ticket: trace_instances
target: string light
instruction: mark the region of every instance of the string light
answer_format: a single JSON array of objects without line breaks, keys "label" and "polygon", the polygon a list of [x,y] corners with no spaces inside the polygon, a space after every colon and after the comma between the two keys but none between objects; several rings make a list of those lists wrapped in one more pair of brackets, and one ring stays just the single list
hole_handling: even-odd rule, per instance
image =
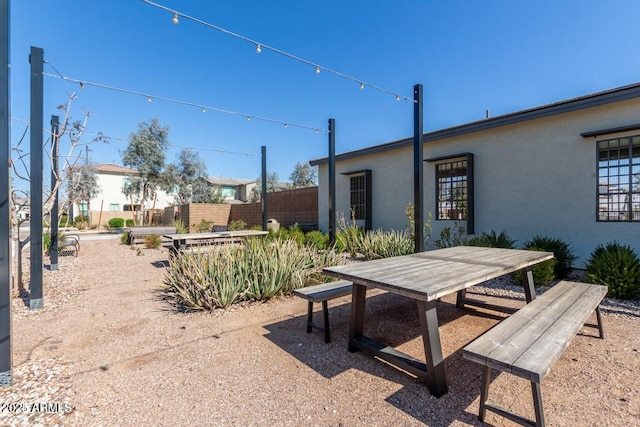
[{"label": "string light", "polygon": [[316,74],[320,74],[320,67],[318,66],[316,66],[315,70]]},{"label": "string light", "polygon": [[83,89],[85,88],[83,87],[85,87],[83,82],[80,82],[80,88]]},{"label": "string light", "polygon": [[203,114],[204,113],[206,113],[206,109],[204,106],[202,109]]},{"label": "string light", "polygon": [[[77,84],[83,82],[85,86],[87,85],[95,87],[134,95],[146,97],[149,103],[154,99],[198,108],[204,110],[210,110],[222,113],[246,117],[249,122],[253,118],[257,120],[283,125],[286,127],[290,126],[315,131],[317,128],[305,125],[292,123],[266,117],[247,114],[247,113],[238,112],[200,104],[154,95],[132,90],[120,88],[99,83],[80,80],[62,75],[52,65],[52,68],[56,71],[57,75],[43,72],[43,76],[57,78],[69,82]],[[327,133],[328,129],[319,129]]]},{"label": "string light", "polygon": [[[147,4],[169,12],[174,14],[174,17],[178,15],[185,18],[223,33],[250,43],[256,46],[256,52],[260,53],[263,48],[279,54],[293,60],[317,67],[315,72],[319,73],[319,66],[312,62],[303,58],[294,55],[276,48],[262,43],[226,29],[194,17],[153,2],[149,0],[140,0]],[[373,89],[392,95],[398,99],[403,99],[412,102],[417,102],[412,98],[401,96],[394,92],[375,85],[368,83],[332,69],[322,66],[325,71],[348,80],[360,83],[360,88],[363,89],[365,84]]]},{"label": "string light", "polygon": [[178,14],[176,13],[174,13],[173,18],[172,20],[173,24],[177,25],[179,23]]}]

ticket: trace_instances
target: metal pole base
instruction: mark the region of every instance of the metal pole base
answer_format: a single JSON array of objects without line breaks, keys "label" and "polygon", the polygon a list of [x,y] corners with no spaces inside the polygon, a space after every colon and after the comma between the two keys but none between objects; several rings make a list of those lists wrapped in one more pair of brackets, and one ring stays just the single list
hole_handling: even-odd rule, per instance
[{"label": "metal pole base", "polygon": [[10,371],[0,372],[0,387],[10,387],[11,385],[11,371],[9,370]]},{"label": "metal pole base", "polygon": [[43,300],[42,298],[39,298],[35,299],[30,299],[30,309],[33,310],[39,310],[43,308]]}]

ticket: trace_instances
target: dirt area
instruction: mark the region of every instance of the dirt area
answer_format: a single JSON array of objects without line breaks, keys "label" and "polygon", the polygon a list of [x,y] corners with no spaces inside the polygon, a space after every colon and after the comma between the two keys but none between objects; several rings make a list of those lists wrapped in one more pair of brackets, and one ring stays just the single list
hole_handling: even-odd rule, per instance
[{"label": "dirt area", "polygon": [[[131,426],[270,425],[313,426],[477,426],[481,366],[462,359],[461,348],[501,319],[494,313],[455,309],[453,298],[444,298],[439,305],[440,327],[450,392],[438,400],[421,384],[409,375],[364,354],[347,352],[349,296],[330,302],[333,342],[325,345],[320,332],[305,333],[306,301],[292,297],[210,313],[179,313],[163,298],[162,279],[168,260],[166,250],[133,250],[114,240],[82,241],[79,257],[62,257],[59,271],[45,271],[44,310],[31,313],[20,300],[14,300],[13,340],[14,386],[0,391],[0,425]],[[605,340],[595,338],[594,330],[585,328],[574,340],[542,384],[543,402],[548,426],[640,426],[640,309],[621,309],[604,304]],[[380,292],[371,292],[367,301],[367,333],[420,359],[423,354],[415,302]],[[530,385],[525,381],[506,374],[495,375],[490,391],[493,402],[533,417]],[[513,294],[499,301],[515,307],[524,303],[520,295]],[[504,426],[512,424],[489,413],[487,425]]]}]

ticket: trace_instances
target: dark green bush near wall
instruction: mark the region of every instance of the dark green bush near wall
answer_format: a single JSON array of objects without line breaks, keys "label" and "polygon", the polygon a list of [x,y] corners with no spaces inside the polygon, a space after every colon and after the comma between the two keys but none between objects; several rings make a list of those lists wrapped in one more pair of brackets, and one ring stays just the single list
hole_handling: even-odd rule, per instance
[{"label": "dark green bush near wall", "polygon": [[120,228],[124,227],[125,222],[123,218],[113,218],[109,220],[108,223],[109,228]]},{"label": "dark green bush near wall", "polygon": [[493,230],[489,233],[484,232],[479,236],[473,237],[466,242],[467,245],[474,246],[486,247],[499,248],[514,249],[516,240],[511,239],[509,235],[503,230],[499,235]]},{"label": "dark green bush near wall", "polygon": [[[536,264],[532,266],[532,272],[535,286],[539,286],[546,284],[555,280],[556,276],[554,272],[555,266],[557,262],[554,258],[540,263]],[[511,274],[518,285],[522,285],[522,272],[516,272]],[[545,249],[533,247],[529,247],[528,250],[542,251],[546,251]]]},{"label": "dark green bush near wall", "polygon": [[587,262],[586,269],[587,280],[592,283],[606,285],[608,288],[608,296],[612,298],[625,299],[633,299],[637,298],[640,290],[640,261],[634,250],[629,245],[622,245],[614,242],[597,246]]},{"label": "dark green bush near wall", "polygon": [[125,223],[127,227],[131,227],[135,226],[135,221],[133,219],[129,218],[130,219],[126,219]]},{"label": "dark green bush near wall", "polygon": [[558,238],[553,238],[546,236],[542,236],[536,235],[534,238],[528,241],[523,245],[523,249],[531,249],[536,248],[543,251],[549,252],[553,252],[556,261],[554,269],[554,272],[557,279],[565,278],[571,269],[573,263],[577,258],[574,254],[570,244]]}]

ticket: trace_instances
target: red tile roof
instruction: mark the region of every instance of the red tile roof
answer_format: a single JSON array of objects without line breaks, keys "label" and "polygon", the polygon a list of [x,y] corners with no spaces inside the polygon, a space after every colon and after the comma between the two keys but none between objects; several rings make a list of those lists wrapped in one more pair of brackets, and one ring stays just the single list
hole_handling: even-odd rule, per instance
[{"label": "red tile roof", "polygon": [[138,171],[124,166],[113,164],[96,164],[94,166],[98,173],[103,173],[120,174],[127,175],[134,174],[138,174]]}]

